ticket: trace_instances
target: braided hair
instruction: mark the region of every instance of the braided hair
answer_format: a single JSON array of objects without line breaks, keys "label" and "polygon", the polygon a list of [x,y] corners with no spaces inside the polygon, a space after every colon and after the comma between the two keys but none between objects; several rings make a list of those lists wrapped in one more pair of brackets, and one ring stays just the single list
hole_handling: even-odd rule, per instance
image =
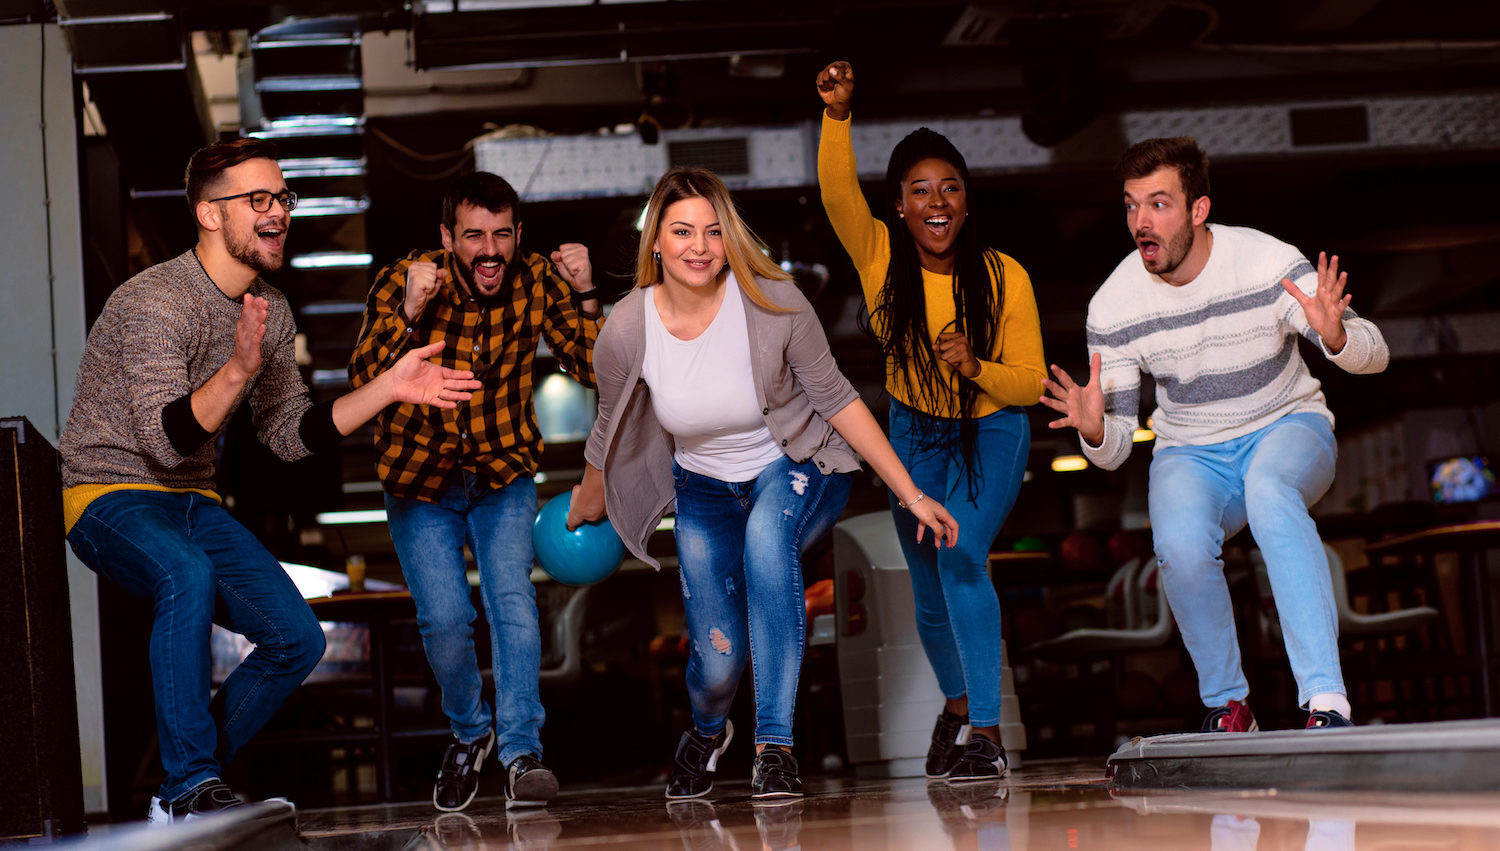
[{"label": "braided hair", "polygon": [[[953,166],[967,187],[969,175],[964,157],[946,137],[925,127],[908,134],[892,151],[886,175],[885,217],[890,245],[890,264],[869,321],[861,317],[861,324],[874,335],[909,400],[939,415],[959,420],[959,446],[940,446],[933,430],[917,434],[922,450],[959,451],[967,462],[969,498],[976,494],[979,460],[975,451],[977,430],[973,414],[981,389],[953,370],[945,380],[931,342],[935,336],[928,327],[922,269],[913,237],[896,212],[896,205],[903,197],[904,177],[919,161],[936,158]],[[996,343],[1004,280],[1003,264],[997,252],[984,245],[974,223],[966,221],[955,239],[955,261],[952,283],[955,323],[938,331],[955,331],[966,336],[977,358],[989,357]]]}]

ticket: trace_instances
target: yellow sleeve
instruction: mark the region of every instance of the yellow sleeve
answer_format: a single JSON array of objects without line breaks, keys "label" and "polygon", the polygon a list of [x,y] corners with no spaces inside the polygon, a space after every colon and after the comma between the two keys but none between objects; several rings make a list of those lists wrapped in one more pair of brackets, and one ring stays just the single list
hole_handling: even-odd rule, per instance
[{"label": "yellow sleeve", "polygon": [[890,257],[889,241],[885,224],[872,215],[859,184],[850,134],[850,120],[837,121],[831,118],[824,111],[818,154],[818,177],[824,207],[836,234],[858,270],[867,304],[874,304],[885,279]]},{"label": "yellow sleeve", "polygon": [[1042,381],[1046,374],[1038,311],[1029,274],[1013,259],[1001,253],[1005,278],[1000,321],[993,360],[980,360],[980,374],[974,379],[984,393],[1000,406],[1038,404],[1042,391]]}]

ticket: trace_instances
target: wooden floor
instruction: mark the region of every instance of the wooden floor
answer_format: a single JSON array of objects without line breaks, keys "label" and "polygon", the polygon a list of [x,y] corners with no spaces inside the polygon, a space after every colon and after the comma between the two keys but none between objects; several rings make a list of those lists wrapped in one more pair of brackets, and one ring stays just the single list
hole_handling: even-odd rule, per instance
[{"label": "wooden floor", "polygon": [[1122,791],[1107,784],[1103,759],[1027,763],[1002,782],[957,785],[914,779],[811,778],[802,801],[770,806],[751,804],[745,780],[721,781],[706,800],[666,804],[661,787],[566,789],[547,809],[506,811],[503,799],[480,797],[462,814],[438,814],[428,802],[301,811],[298,828],[307,847],[326,849],[725,849],[916,849],[1213,849],[1217,851],[1351,851],[1355,849],[1500,849],[1500,793],[1322,792],[1314,790]]}]

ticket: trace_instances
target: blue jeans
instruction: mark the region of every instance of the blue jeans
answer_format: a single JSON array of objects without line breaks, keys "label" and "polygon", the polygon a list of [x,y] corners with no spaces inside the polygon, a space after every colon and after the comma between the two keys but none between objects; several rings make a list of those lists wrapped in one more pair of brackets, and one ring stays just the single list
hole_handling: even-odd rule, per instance
[{"label": "blue jeans", "polygon": [[936,548],[930,529],[921,545],[916,542],[917,521],[912,513],[899,507],[894,493],[889,494],[893,515],[912,583],[919,637],[943,693],[949,700],[967,695],[971,726],[986,727],[999,724],[1001,692],[1001,615],[997,595],[988,571],[988,551],[1017,498],[1030,446],[1029,422],[1022,408],[1006,408],[976,420],[975,454],[979,461],[974,496],[969,497],[969,461],[961,451],[958,420],[933,417],[892,399],[889,417],[891,445],[921,491],[942,502],[959,524],[959,539],[956,548]]},{"label": "blue jeans", "polygon": [[469,472],[459,471],[434,503],[386,495],[388,525],[408,586],[416,604],[419,629],[425,651],[442,693],[442,707],[456,736],[467,743],[479,739],[491,729],[491,713],[481,694],[482,679],[474,647],[473,623],[477,615],[472,603],[463,546],[467,543],[479,571],[481,597],[490,628],[496,703],[493,715],[502,765],[525,753],[543,755],[539,732],[546,717],[539,699],[540,637],[534,587],[530,579],[533,563],[532,530],[538,511],[534,479],[523,475],[499,489],[491,489]]},{"label": "blue jeans", "polygon": [[805,640],[805,606],[800,557],[806,547],[830,529],[846,505],[851,485],[850,474],[822,474],[814,462],[797,463],[783,455],[752,480],[740,483],[722,481],[674,466],[676,504],[675,535],[685,613],[691,648],[686,674],[694,723],[699,732],[713,737],[723,729],[748,653],[753,667],[756,713],[755,743],[792,746],[792,720]]},{"label": "blue jeans", "polygon": [[1221,558],[1223,541],[1248,525],[1265,561],[1301,705],[1318,693],[1345,693],[1337,644],[1337,617],[1327,559],[1316,527],[1307,510],[1331,486],[1336,458],[1336,443],[1327,419],[1315,413],[1291,414],[1249,435],[1212,445],[1167,447],[1156,452],[1150,468],[1149,507],[1156,555],[1162,567],[1163,586],[1198,674],[1201,699],[1209,707],[1247,698],[1249,687],[1242,669],[1232,607]]},{"label": "blue jeans", "polygon": [[[326,644],[320,624],[278,561],[215,501],[196,493],[125,490],[107,493],[91,502],[67,538],[84,565],[136,595],[152,599],[154,607],[149,653],[161,759],[167,775],[158,795],[172,801],[205,780],[223,775],[221,769],[256,733],[320,661]],[[212,699],[210,633],[214,621],[254,642],[255,650],[229,675]]]}]

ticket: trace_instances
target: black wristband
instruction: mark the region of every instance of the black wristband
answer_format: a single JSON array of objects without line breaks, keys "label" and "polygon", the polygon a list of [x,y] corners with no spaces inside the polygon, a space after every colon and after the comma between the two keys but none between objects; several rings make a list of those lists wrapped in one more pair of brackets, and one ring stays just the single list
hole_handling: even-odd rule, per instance
[{"label": "black wristband", "polygon": [[191,408],[191,392],[175,400],[164,407],[162,411],[162,427],[174,450],[183,457],[191,456],[214,436],[199,423]]},{"label": "black wristband", "polygon": [[316,454],[337,446],[345,438],[335,424],[332,416],[333,401],[326,401],[314,405],[306,411],[299,423],[299,435],[310,452]]},{"label": "black wristband", "polygon": [[598,299],[598,289],[595,287],[584,291],[569,290],[570,296],[574,304],[580,306],[585,300],[594,300]]}]

